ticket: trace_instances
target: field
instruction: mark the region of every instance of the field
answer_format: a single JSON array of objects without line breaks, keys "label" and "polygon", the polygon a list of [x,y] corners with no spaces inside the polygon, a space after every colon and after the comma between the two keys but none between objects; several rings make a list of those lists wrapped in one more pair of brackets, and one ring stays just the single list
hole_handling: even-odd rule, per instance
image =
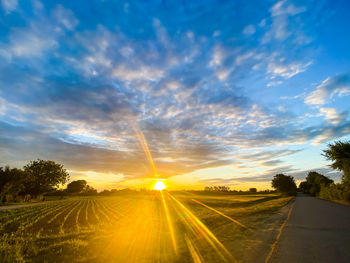
[{"label": "field", "polygon": [[275,239],[286,214],[286,204],[292,199],[274,194],[252,194],[248,195],[218,194],[156,191],[156,192],[108,197],[74,197],[57,201],[49,201],[39,205],[0,211],[0,262],[264,262]]}]

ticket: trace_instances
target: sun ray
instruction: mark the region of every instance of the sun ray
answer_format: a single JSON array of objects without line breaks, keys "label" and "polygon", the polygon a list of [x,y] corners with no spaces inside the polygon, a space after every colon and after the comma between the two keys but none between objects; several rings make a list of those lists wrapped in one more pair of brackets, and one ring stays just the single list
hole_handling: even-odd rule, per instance
[{"label": "sun ray", "polygon": [[167,220],[169,230],[172,242],[173,248],[175,252],[176,255],[177,253],[177,248],[175,236],[174,230],[168,207],[166,203],[166,201],[163,194],[163,191],[160,191],[163,205],[165,212]]},{"label": "sun ray", "polygon": [[249,228],[238,221],[232,218],[217,210],[197,200],[193,199],[191,199],[195,202],[215,212],[224,217],[237,224],[241,227],[245,229],[249,229]]},{"label": "sun ray", "polygon": [[191,220],[188,221],[192,223],[195,227],[203,236],[222,258],[224,260],[227,262],[237,262],[237,261],[233,256],[226,248],[216,237],[208,228],[205,224],[200,221],[195,215],[178,200],[172,195],[169,192],[169,195],[182,209],[185,215]]},{"label": "sun ray", "polygon": [[153,173],[155,177],[159,177],[158,176],[154,162],[150,151],[146,140],[144,135],[134,124],[133,127],[139,142],[147,157],[151,166]]}]

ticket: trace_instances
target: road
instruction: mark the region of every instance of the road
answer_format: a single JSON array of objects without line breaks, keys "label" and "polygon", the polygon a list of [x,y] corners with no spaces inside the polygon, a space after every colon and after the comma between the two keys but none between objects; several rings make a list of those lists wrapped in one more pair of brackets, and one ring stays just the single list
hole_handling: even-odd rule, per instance
[{"label": "road", "polygon": [[298,194],[295,200],[295,204],[288,220],[282,230],[280,238],[277,242],[271,258],[268,262],[279,263],[306,263],[310,262],[325,263],[350,263],[350,206],[347,206],[319,199],[302,194]]}]

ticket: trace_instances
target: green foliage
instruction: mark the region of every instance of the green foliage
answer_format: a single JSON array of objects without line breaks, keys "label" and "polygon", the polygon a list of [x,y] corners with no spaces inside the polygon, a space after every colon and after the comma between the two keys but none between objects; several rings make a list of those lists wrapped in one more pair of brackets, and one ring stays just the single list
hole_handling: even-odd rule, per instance
[{"label": "green foliage", "polygon": [[272,187],[283,194],[288,195],[295,195],[297,191],[297,187],[293,177],[282,174],[278,174],[276,175],[275,175],[272,181]]},{"label": "green foliage", "polygon": [[322,186],[319,195],[319,197],[323,199],[332,200],[345,200],[349,202],[350,202],[350,186],[343,184],[337,183],[339,184],[332,184],[329,186]]},{"label": "green foliage", "polygon": [[328,149],[324,150],[323,156],[325,156],[327,160],[334,162],[331,164],[331,168],[339,170],[343,172],[343,175],[342,182],[346,184],[350,185],[350,141],[337,141],[333,144],[328,144]]},{"label": "green foliage", "polygon": [[309,191],[309,186],[306,181],[304,181],[300,183],[299,186],[299,190],[305,193],[308,193]]},{"label": "green foliage", "polygon": [[0,166],[0,194],[3,203],[7,201],[7,196],[10,196],[12,200],[16,200],[19,195],[26,200],[30,200],[30,196],[37,196],[48,192],[52,192],[55,188],[61,184],[65,184],[69,177],[68,174],[61,164],[56,163],[53,161],[36,160],[38,161],[33,161],[26,165],[23,169],[11,168],[8,165],[4,168]]},{"label": "green foliage", "polygon": [[76,180],[78,181],[73,181],[67,185],[67,192],[70,193],[79,193],[83,191],[86,187],[87,186],[87,182],[84,180]]},{"label": "green foliage", "polygon": [[323,151],[323,155],[328,160],[332,161],[331,167],[338,170],[343,172],[342,181],[341,183],[335,184],[321,185],[319,193],[319,197],[324,199],[333,200],[344,200],[350,202],[350,141],[337,141],[332,144],[328,144],[328,149]]},{"label": "green foliage", "polygon": [[6,195],[16,195],[22,191],[24,190],[25,175],[23,171],[19,169],[15,168],[10,169],[9,165],[4,168],[0,167],[0,193],[3,197],[3,201]]},{"label": "green foliage", "polygon": [[51,191],[57,187],[61,184],[65,184],[69,178],[69,174],[67,172],[63,167],[64,166],[53,161],[46,160],[42,160],[38,159],[37,161],[32,161],[24,167],[24,171],[26,175],[25,192],[31,195],[36,196],[43,193]]},{"label": "green foliage", "polygon": [[299,187],[304,193],[307,193],[316,196],[320,193],[322,187],[324,187],[328,186],[333,183],[333,180],[323,175],[313,171],[309,172],[306,178],[306,181],[302,182]]}]

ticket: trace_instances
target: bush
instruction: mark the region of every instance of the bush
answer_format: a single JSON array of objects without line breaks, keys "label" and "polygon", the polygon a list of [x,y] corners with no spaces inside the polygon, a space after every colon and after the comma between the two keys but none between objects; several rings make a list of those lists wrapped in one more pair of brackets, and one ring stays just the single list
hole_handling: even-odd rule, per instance
[{"label": "bush", "polygon": [[343,200],[350,201],[350,187],[346,185],[337,183],[339,184],[332,184],[328,186],[322,186],[319,195],[320,198],[330,200]]}]

